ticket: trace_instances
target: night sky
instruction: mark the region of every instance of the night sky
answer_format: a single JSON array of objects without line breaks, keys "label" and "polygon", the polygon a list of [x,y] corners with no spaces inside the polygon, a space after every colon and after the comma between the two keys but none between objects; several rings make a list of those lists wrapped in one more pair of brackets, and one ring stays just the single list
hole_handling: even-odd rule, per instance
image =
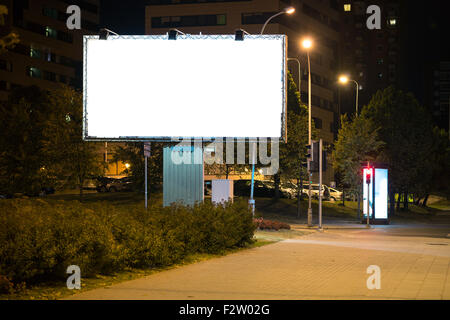
[{"label": "night sky", "polygon": [[107,28],[121,35],[141,35],[145,33],[145,4],[149,2],[145,0],[101,0],[100,3],[101,7],[100,12],[100,26]]}]

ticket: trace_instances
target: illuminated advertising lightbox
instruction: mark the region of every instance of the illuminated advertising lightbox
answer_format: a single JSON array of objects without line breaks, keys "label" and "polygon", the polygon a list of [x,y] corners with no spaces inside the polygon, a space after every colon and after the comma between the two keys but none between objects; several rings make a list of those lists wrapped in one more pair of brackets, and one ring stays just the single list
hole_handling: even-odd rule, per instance
[{"label": "illuminated advertising lightbox", "polygon": [[138,140],[166,141],[175,138],[199,138],[208,139],[220,137],[249,138],[284,138],[286,134],[286,35],[246,35],[243,41],[236,41],[234,35],[179,35],[176,40],[169,40],[167,35],[149,35],[145,36],[109,36],[105,41],[96,36],[84,36],[84,140],[115,140],[119,141]]},{"label": "illuminated advertising lightbox", "polygon": [[[369,201],[369,218],[377,220],[388,220],[388,169],[382,168],[374,168],[374,171],[372,168],[372,173],[374,172],[374,176],[372,178],[368,188],[367,184],[364,180],[363,191],[363,210],[364,216],[363,221],[367,216],[367,201]],[[365,178],[367,173],[367,169],[365,167],[363,173]]]}]

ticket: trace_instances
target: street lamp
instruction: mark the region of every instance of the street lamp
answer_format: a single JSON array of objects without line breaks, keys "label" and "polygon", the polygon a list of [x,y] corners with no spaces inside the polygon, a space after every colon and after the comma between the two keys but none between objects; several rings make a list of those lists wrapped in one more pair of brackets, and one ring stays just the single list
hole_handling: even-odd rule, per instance
[{"label": "street lamp", "polygon": [[356,87],[356,116],[358,116],[358,101],[359,89],[359,85],[357,81],[350,79],[345,75],[341,75],[339,78],[339,82],[345,85],[346,84],[350,81],[355,83]]},{"label": "street lamp", "polygon": [[[252,166],[251,185],[251,189],[249,202],[250,208],[251,206],[253,216],[254,216],[255,210],[255,201],[253,196],[254,194],[254,176],[255,172],[256,154],[256,150],[257,142],[255,141],[252,145],[252,150],[248,151],[252,153]],[[275,14],[267,19],[262,28],[260,34],[262,35],[264,32],[266,26],[269,22],[272,19],[277,16],[284,14],[289,14],[289,15],[295,12],[295,8],[293,7],[287,7],[282,11],[276,14]]]},{"label": "street lamp", "polygon": [[[306,50],[307,54],[308,64],[308,108],[309,112],[308,121],[308,140],[310,146],[311,144],[311,124],[312,120],[311,111],[311,102],[312,98],[311,91],[311,73],[310,56],[309,52],[313,44],[311,38],[304,38],[301,43],[302,47]],[[312,199],[311,195],[312,191],[311,178],[312,174],[310,170],[309,175],[309,190],[308,219],[307,217],[308,222],[308,226],[312,226]],[[310,169],[311,171],[311,166],[308,166]]]},{"label": "street lamp", "polygon": [[263,34],[264,30],[266,26],[269,22],[269,21],[277,16],[284,14],[289,14],[289,15],[294,13],[295,12],[295,8],[293,7],[287,7],[282,11],[275,14],[267,19],[262,28],[260,34]]}]

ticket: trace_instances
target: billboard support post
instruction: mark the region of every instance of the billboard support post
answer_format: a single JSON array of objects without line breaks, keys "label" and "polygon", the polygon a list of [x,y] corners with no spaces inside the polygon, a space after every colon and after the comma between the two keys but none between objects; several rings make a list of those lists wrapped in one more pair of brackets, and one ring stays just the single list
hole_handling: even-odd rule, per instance
[{"label": "billboard support post", "polygon": [[147,210],[148,206],[148,158],[150,155],[150,142],[144,142],[144,165],[145,185],[145,207]]}]

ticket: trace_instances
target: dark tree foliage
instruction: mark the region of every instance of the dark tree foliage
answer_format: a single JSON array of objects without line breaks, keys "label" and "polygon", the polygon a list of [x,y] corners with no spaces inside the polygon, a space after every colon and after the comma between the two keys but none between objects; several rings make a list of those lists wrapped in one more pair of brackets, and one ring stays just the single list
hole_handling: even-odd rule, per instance
[{"label": "dark tree foliage", "polygon": [[8,100],[0,104],[0,126],[1,130],[0,139],[0,193],[8,194],[21,193],[32,195],[38,194],[45,183],[46,176],[41,169],[45,166],[45,157],[42,149],[43,137],[43,132],[48,114],[50,110],[48,95],[36,86],[15,89],[10,95]]},{"label": "dark tree foliage", "polygon": [[[144,161],[143,142],[128,142],[122,146],[118,146],[115,154],[114,161],[122,161],[130,164],[130,168],[124,171],[132,177],[136,191],[144,191],[145,170]],[[161,189],[162,185],[163,165],[163,150],[164,144],[153,142],[151,145],[151,155],[148,159],[148,183],[150,192],[154,192]]]},{"label": "dark tree foliage", "polygon": [[[408,199],[408,194],[419,194],[430,185],[432,174],[433,135],[430,115],[418,102],[411,93],[405,93],[392,87],[377,92],[362,112],[362,116],[372,120],[375,126],[379,128],[379,137],[385,144],[377,158],[378,161],[384,162],[389,165],[390,198],[392,204],[394,201],[394,193],[404,194],[404,199]],[[405,209],[407,209],[407,201],[404,202]]]}]

